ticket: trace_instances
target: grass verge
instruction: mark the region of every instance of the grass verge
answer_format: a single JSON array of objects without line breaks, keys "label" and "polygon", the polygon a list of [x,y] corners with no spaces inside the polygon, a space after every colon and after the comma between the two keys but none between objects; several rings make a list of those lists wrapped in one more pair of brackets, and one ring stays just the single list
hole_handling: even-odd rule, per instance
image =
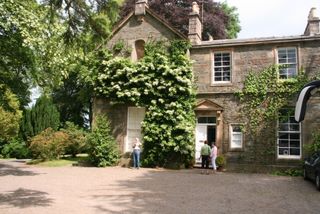
[{"label": "grass verge", "polygon": [[27,162],[27,164],[40,166],[49,167],[60,167],[65,166],[80,165],[80,163],[86,163],[87,161],[87,156],[83,155],[80,155],[76,157],[65,156],[58,160],[47,160],[45,161],[37,159],[31,160]]}]

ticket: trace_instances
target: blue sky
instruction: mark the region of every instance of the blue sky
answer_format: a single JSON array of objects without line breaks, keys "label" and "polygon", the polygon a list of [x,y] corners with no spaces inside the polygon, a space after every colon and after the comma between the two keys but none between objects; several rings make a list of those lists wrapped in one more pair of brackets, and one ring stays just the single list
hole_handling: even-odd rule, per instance
[{"label": "blue sky", "polygon": [[238,38],[254,38],[259,37],[282,36],[300,35],[303,34],[307,23],[307,18],[310,10],[313,6],[317,8],[317,16],[319,16],[320,10],[320,0],[214,0],[217,2],[222,2],[226,1],[228,5],[237,7],[240,20],[240,24],[242,28],[241,32],[238,34]]}]

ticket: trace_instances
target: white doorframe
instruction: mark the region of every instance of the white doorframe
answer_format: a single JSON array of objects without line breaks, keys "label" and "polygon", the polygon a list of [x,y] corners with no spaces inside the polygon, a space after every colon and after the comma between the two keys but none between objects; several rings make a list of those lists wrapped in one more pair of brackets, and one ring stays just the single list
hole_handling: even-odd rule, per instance
[{"label": "white doorframe", "polygon": [[143,141],[141,131],[141,123],[143,120],[145,116],[145,108],[143,107],[128,107],[127,122],[127,133],[125,138],[124,151],[127,152],[131,152],[132,150],[132,142],[133,142],[135,138],[139,138],[142,143]]},{"label": "white doorframe", "polygon": [[[198,122],[198,118],[203,116],[199,116],[200,117],[197,117],[196,129],[196,133],[195,140],[196,140],[195,145],[195,162],[197,163],[201,163],[200,156],[201,148],[204,144],[204,141],[208,139],[208,128],[209,126],[213,126],[216,127],[216,123],[214,122],[208,122],[200,123]],[[211,118],[215,116],[213,116],[205,116],[203,117]],[[215,119],[214,120],[215,122]]]},{"label": "white doorframe", "polygon": [[196,127],[196,135],[195,152],[195,159],[196,163],[201,163],[200,156],[201,147],[204,145],[204,141],[207,140],[207,125],[203,124],[197,124]]}]

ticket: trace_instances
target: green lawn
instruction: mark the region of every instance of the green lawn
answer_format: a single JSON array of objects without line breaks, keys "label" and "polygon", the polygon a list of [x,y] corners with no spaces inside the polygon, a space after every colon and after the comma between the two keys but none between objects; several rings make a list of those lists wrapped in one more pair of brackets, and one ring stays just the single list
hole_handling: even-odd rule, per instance
[{"label": "green lawn", "polygon": [[42,166],[49,167],[55,167],[68,166],[72,166],[73,164],[86,163],[87,161],[87,155],[86,155],[80,154],[82,155],[77,155],[77,157],[73,157],[67,156],[60,158],[62,159],[56,160],[49,160],[45,161],[39,160],[37,159],[28,161],[27,164]]}]

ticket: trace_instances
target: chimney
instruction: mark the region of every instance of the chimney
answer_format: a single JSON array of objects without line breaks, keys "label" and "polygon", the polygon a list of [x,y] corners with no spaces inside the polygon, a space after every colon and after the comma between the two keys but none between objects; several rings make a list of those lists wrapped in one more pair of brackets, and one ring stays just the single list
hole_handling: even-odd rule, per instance
[{"label": "chimney", "polygon": [[202,31],[202,24],[200,20],[200,12],[199,5],[195,2],[193,2],[192,5],[192,11],[189,15],[189,28],[188,37],[192,45],[193,44],[200,44],[202,40],[202,35],[201,37]]},{"label": "chimney", "polygon": [[148,0],[137,0],[137,2],[135,4],[135,15],[140,19],[138,20],[143,20],[144,15],[145,17],[146,12],[146,8],[148,8]]},{"label": "chimney", "polygon": [[311,8],[310,13],[309,11],[308,21],[304,34],[304,35],[309,36],[313,36],[320,33],[319,30],[319,25],[320,21],[319,17],[316,16],[316,8],[312,7],[314,8]]}]

